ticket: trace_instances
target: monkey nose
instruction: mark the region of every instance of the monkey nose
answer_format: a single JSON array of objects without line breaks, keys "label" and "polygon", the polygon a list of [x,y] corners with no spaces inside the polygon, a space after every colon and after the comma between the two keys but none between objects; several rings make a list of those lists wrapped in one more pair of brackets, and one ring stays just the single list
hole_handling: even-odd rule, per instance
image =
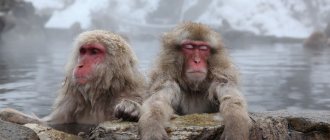
[{"label": "monkey nose", "polygon": [[78,68],[83,68],[83,67],[82,63],[81,65],[78,65]]},{"label": "monkey nose", "polygon": [[200,63],[201,59],[200,61],[200,57],[199,59],[198,57],[194,59],[194,61],[196,64]]}]

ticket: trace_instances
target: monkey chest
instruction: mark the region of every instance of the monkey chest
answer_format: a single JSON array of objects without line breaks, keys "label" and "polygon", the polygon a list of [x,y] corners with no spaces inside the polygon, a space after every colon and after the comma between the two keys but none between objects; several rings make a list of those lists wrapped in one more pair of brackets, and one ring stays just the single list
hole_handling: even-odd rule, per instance
[{"label": "monkey chest", "polygon": [[205,97],[194,97],[196,98],[188,97],[184,97],[181,101],[177,110],[176,111],[179,115],[183,115],[197,113],[211,113],[218,112],[219,109],[218,109],[217,105],[214,104]]}]

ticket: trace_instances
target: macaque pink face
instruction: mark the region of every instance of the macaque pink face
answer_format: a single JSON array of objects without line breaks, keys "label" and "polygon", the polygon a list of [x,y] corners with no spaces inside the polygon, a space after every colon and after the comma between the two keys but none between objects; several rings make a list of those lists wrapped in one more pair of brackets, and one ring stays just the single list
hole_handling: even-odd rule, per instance
[{"label": "macaque pink face", "polygon": [[104,46],[100,44],[96,43],[92,44],[87,44],[80,47],[79,52],[78,62],[74,70],[73,75],[74,73],[74,77],[79,84],[84,84],[88,82],[89,78],[93,76],[93,73],[96,65],[104,62],[106,53],[106,50]]},{"label": "macaque pink face", "polygon": [[189,80],[196,81],[201,81],[205,79],[207,75],[208,69],[208,67],[207,60],[210,55],[211,50],[209,45],[207,42],[201,41],[188,40],[184,40],[181,44],[182,52],[185,58],[185,62],[184,66],[185,70],[185,75]]}]

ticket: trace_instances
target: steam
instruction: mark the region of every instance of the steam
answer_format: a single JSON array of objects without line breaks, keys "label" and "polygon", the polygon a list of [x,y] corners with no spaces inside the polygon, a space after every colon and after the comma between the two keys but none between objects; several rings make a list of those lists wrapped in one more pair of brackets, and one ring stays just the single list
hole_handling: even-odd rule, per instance
[{"label": "steam", "polygon": [[[249,31],[259,35],[274,35],[280,37],[297,37],[299,38],[308,36],[314,30],[323,29],[330,20],[330,1],[325,0],[313,1],[288,0],[276,1],[265,1],[261,0],[251,1],[244,1],[236,0],[228,1],[208,0],[202,1],[196,0],[188,1],[186,0],[182,1],[170,0],[166,1],[154,0],[153,1],[143,0],[132,1],[128,0],[115,1],[99,0],[56,0],[49,2],[38,0],[29,0],[34,4],[37,9],[54,8],[53,14],[45,25],[46,28],[62,28],[69,29],[74,23],[79,23],[83,29],[100,28],[98,25],[94,25],[93,20],[105,23],[107,22],[111,23],[108,28],[114,28],[119,32],[129,32],[134,28],[148,27],[156,29],[166,27],[171,27],[182,21],[187,20],[202,22],[217,28],[221,27],[224,20],[234,29],[237,30]],[[98,19],[93,18],[99,14],[104,15]],[[134,29],[138,31],[145,31],[143,30]],[[63,4],[68,3],[68,5]]]}]

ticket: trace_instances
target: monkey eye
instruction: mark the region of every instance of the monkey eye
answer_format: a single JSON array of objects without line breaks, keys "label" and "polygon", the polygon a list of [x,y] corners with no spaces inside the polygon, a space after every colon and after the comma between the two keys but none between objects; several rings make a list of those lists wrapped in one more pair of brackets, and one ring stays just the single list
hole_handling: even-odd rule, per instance
[{"label": "monkey eye", "polygon": [[84,48],[80,48],[79,52],[81,53],[79,54],[85,54],[86,53],[86,49]]},{"label": "monkey eye", "polygon": [[195,47],[192,45],[186,44],[188,45],[184,45],[183,48],[186,49],[193,49]]},{"label": "monkey eye", "polygon": [[93,55],[97,54],[101,51],[98,49],[94,48],[92,49],[91,49],[90,53]]},{"label": "monkey eye", "polygon": [[199,50],[207,51],[209,48],[208,46],[201,46],[200,45]]}]

